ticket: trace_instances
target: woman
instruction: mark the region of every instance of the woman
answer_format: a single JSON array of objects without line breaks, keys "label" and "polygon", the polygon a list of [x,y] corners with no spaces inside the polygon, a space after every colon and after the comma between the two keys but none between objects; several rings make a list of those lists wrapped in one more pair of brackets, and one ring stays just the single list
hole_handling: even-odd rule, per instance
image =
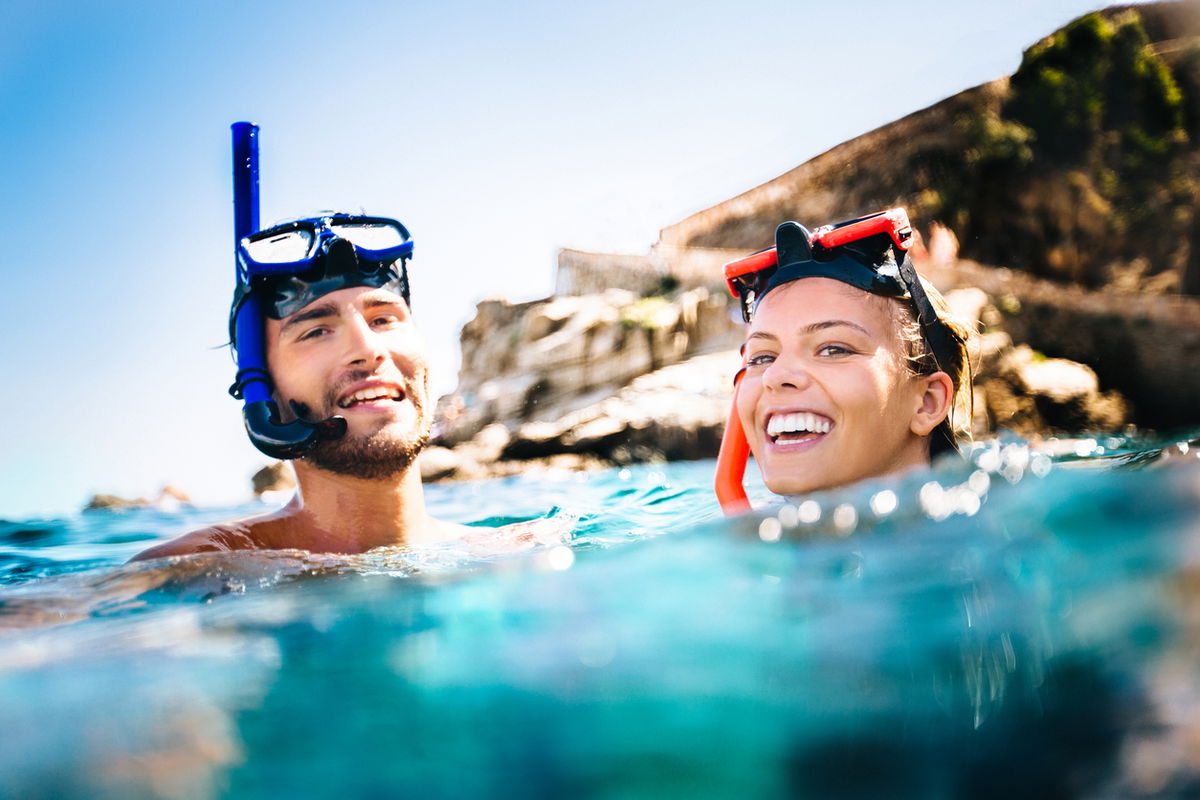
[{"label": "woman", "polygon": [[918,278],[906,254],[913,234],[904,209],[894,209],[810,232],[795,222],[782,223],[776,231],[776,247],[726,265],[725,276],[750,325],[743,349],[744,358],[718,465],[717,494],[727,513],[748,508],[740,483],[747,449],[753,453],[770,491],[795,495],[927,465],[933,455],[956,447],[956,427],[969,428],[966,342],[969,331],[949,317],[944,299]]}]

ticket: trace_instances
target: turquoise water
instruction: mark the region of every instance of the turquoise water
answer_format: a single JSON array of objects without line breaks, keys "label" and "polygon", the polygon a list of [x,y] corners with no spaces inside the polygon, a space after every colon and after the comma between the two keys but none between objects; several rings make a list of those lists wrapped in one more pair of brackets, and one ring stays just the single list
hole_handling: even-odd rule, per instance
[{"label": "turquoise water", "polygon": [[740,521],[723,521],[710,494],[712,462],[426,487],[434,514],[461,521],[549,519],[569,536],[514,553],[484,556],[447,546],[343,558],[298,553],[211,555],[125,566],[125,559],[154,542],[249,509],[138,510],[0,523],[0,797],[668,797],[1193,797],[1200,791],[1200,460],[1186,444],[1161,453],[1144,442],[1102,438],[1037,454],[1016,440],[981,447],[969,465],[950,465],[891,484],[874,483],[784,504],[755,486],[751,496],[767,509]]}]

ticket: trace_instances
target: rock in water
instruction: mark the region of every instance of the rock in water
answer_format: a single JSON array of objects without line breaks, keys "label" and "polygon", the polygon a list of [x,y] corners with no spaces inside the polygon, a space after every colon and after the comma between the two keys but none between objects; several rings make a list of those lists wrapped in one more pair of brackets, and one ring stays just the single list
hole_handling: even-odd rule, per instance
[{"label": "rock in water", "polygon": [[289,492],[295,489],[296,485],[295,477],[291,467],[287,462],[280,461],[262,468],[252,476],[253,491],[256,497],[260,498],[267,493],[278,493]]}]

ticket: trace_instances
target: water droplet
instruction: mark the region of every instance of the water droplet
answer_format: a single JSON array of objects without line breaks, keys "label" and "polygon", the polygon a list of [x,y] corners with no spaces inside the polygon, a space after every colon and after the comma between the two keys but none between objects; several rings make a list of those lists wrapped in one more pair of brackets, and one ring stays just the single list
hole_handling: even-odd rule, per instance
[{"label": "water droplet", "polygon": [[1015,464],[1008,464],[1001,471],[1001,476],[1010,483],[1015,484],[1019,482],[1023,477],[1024,473],[1024,466]]},{"label": "water droplet", "polygon": [[573,565],[575,558],[573,551],[569,547],[560,545],[551,549],[545,554],[544,559],[545,564],[551,569],[557,571],[564,571],[568,569]]},{"label": "water droplet", "polygon": [[853,531],[857,524],[858,520],[858,514],[853,505],[847,503],[837,506],[832,515],[833,524],[841,535],[848,535]]},{"label": "water droplet", "polygon": [[896,493],[890,490],[882,490],[871,497],[869,504],[874,514],[878,517],[883,517],[888,515],[895,511],[898,505],[898,499]]},{"label": "water droplet", "polygon": [[1052,468],[1052,461],[1046,454],[1037,454],[1031,459],[1030,470],[1037,478],[1043,478],[1048,475]]},{"label": "water droplet", "polygon": [[993,473],[999,471],[1001,464],[1001,456],[998,448],[994,446],[981,452],[975,461],[980,470]]},{"label": "water droplet", "polygon": [[780,540],[783,526],[779,519],[775,517],[769,517],[761,521],[759,528],[759,536],[762,541],[767,542],[776,542]]},{"label": "water droplet", "polygon": [[968,516],[972,516],[980,510],[982,503],[980,496],[968,488],[964,488],[958,492],[958,500],[957,505],[959,512]]},{"label": "water droplet", "polygon": [[981,497],[987,493],[990,487],[991,479],[987,472],[980,470],[975,470],[969,477],[967,483],[972,492]]},{"label": "water droplet", "polygon": [[797,510],[799,522],[806,524],[813,524],[820,520],[822,513],[821,506],[814,500],[807,500],[800,504]]},{"label": "water droplet", "polygon": [[950,511],[946,502],[944,489],[937,481],[932,481],[923,485],[919,491],[919,501],[926,514],[933,520],[942,520],[949,516]]}]

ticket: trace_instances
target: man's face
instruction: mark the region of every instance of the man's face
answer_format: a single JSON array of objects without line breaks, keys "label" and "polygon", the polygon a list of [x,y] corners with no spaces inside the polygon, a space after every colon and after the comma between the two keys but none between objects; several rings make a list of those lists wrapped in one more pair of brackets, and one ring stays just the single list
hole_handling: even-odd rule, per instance
[{"label": "man's face", "polygon": [[424,343],[413,324],[407,304],[399,295],[380,288],[356,287],[333,291],[282,320],[266,320],[267,360],[284,415],[295,401],[306,419],[321,420],[338,414],[347,420],[347,434],[339,440],[323,442],[305,458],[318,468],[362,478],[383,478],[397,475],[410,465],[429,438],[428,377]]}]

